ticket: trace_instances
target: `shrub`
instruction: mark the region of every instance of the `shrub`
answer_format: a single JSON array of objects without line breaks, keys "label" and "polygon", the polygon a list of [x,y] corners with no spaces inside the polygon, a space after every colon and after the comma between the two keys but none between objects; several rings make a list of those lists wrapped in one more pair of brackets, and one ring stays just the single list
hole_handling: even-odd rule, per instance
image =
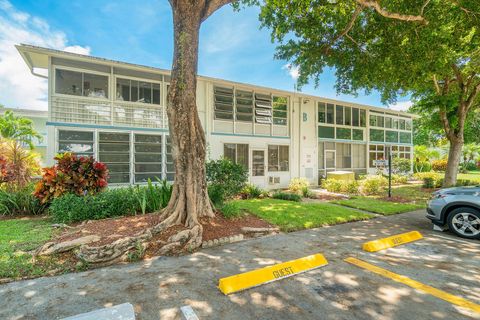
[{"label": "shrub", "polygon": [[8,183],[13,181],[14,179],[14,174],[13,169],[11,164],[4,156],[0,156],[0,183]]},{"label": "shrub", "polygon": [[328,191],[330,192],[337,193],[341,192],[342,186],[342,184],[340,180],[334,179],[324,179],[326,180],[322,181],[322,187]]},{"label": "shrub", "polygon": [[350,194],[358,194],[359,192],[359,184],[358,182],[354,180],[355,181],[344,181],[344,183],[342,183],[342,192],[344,192]]},{"label": "shrub", "polygon": [[223,216],[228,219],[235,218],[239,217],[243,215],[243,211],[242,210],[237,202],[229,202],[222,206],[221,210],[220,210]]},{"label": "shrub", "polygon": [[309,198],[313,197],[314,194],[313,193],[310,189],[309,187],[305,187],[301,190],[302,192],[302,196],[305,198]]},{"label": "shrub", "polygon": [[260,188],[252,184],[248,183],[241,191],[241,195],[243,199],[248,199],[259,198],[263,195],[265,191],[264,191]]},{"label": "shrub", "polygon": [[248,180],[248,172],[242,165],[236,164],[229,160],[224,158],[221,159],[208,161],[206,165],[206,172],[208,187],[208,191],[210,198],[214,204],[218,205],[223,203],[226,200],[240,193],[245,186]]},{"label": "shrub", "polygon": [[107,166],[103,163],[95,161],[92,157],[77,156],[71,153],[64,153],[55,157],[57,164],[52,167],[43,169],[44,173],[41,181],[37,183],[34,195],[43,203],[49,202],[58,197],[68,193],[72,193],[80,196],[88,194],[93,195],[104,189],[107,185],[108,171]]},{"label": "shrub", "polygon": [[437,181],[432,177],[425,177],[423,180],[423,187],[426,188],[435,188],[437,183]]},{"label": "shrub", "polygon": [[294,178],[292,179],[291,179],[288,187],[289,191],[294,192],[292,193],[302,194],[304,190],[304,189],[308,189],[310,184],[308,180],[305,178]]},{"label": "shrub", "polygon": [[467,161],[460,164],[460,171],[463,173],[468,173],[468,171],[475,171],[477,168],[476,163],[471,161]]},{"label": "shrub", "polygon": [[371,175],[373,176],[368,176],[363,180],[362,180],[360,188],[362,193],[366,195],[378,194],[379,193],[388,185],[388,181],[385,177],[378,175]]},{"label": "shrub", "polygon": [[430,162],[422,161],[417,161],[416,163],[415,161],[413,168],[414,173],[421,172],[429,172],[432,170],[432,166]]},{"label": "shrub", "polygon": [[35,215],[42,214],[45,210],[45,205],[42,205],[38,199],[32,195],[34,187],[32,183],[23,188],[13,191],[0,190],[0,215]]},{"label": "shrub", "polygon": [[283,192],[275,192],[272,196],[272,198],[277,199],[291,201],[300,202],[301,200],[301,196],[295,193]]},{"label": "shrub", "polygon": [[88,220],[94,220],[126,215],[132,215],[136,213],[139,206],[136,198],[134,194],[134,188],[131,187],[127,188],[120,188],[107,190],[96,195],[89,195],[81,196],[69,193],[53,199],[48,212],[51,214],[54,221],[62,223],[67,223]]},{"label": "shrub", "polygon": [[358,181],[352,180],[343,180],[331,179],[327,179],[323,181],[322,187],[326,189],[327,191],[335,193],[339,193],[358,194],[359,190],[359,185]]},{"label": "shrub", "polygon": [[40,159],[38,154],[29,149],[24,148],[19,141],[9,139],[0,139],[0,146],[1,161],[0,165],[1,177],[0,181],[5,188],[9,191],[13,191],[24,188],[31,180],[32,176],[40,173]]},{"label": "shrub", "polygon": [[392,161],[392,171],[396,173],[409,173],[411,170],[411,165],[412,163],[410,159],[401,158],[395,157]]},{"label": "shrub", "polygon": [[446,171],[447,165],[448,160],[446,159],[442,159],[440,160],[433,160],[432,163],[432,169],[435,171]]},{"label": "shrub", "polygon": [[174,187],[165,180],[161,180],[156,178],[159,183],[154,185],[149,178],[146,186],[136,186],[134,192],[135,197],[138,205],[139,211],[143,214],[156,211],[167,206],[171,196],[173,188]]},{"label": "shrub", "polygon": [[441,186],[443,181],[442,176],[442,175],[432,171],[428,172],[423,172],[415,173],[414,176],[415,179],[423,181],[423,187],[426,188],[430,188],[439,187]]},{"label": "shrub", "polygon": [[[392,174],[392,183],[395,184],[406,184],[408,180],[408,177],[405,175],[396,174]],[[387,178],[388,180],[388,177]]]},{"label": "shrub", "polygon": [[212,203],[216,206],[222,206],[225,201],[225,195],[224,191],[220,185],[210,185],[207,190],[208,192],[209,197]]}]

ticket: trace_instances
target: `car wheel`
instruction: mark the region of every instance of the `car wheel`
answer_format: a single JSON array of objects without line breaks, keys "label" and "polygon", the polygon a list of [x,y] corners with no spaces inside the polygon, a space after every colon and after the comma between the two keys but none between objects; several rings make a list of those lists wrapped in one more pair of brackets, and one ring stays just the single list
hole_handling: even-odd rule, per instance
[{"label": "car wheel", "polygon": [[467,207],[461,207],[452,211],[448,216],[448,223],[449,229],[459,236],[464,238],[475,239],[480,238],[480,212],[475,209]]}]

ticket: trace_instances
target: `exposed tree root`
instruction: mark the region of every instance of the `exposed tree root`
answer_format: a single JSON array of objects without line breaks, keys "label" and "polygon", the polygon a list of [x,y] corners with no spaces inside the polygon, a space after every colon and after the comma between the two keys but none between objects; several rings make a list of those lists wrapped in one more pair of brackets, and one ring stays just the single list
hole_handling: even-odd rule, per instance
[{"label": "exposed tree root", "polygon": [[[79,260],[98,266],[108,265],[127,260],[129,252],[136,250],[141,246],[145,249],[149,244],[150,240],[155,236],[161,233],[168,228],[174,225],[176,218],[170,217],[160,223],[134,236],[119,239],[112,243],[100,246],[90,246],[86,244],[81,245],[76,252],[76,255]],[[169,237],[164,246],[160,249],[159,254],[163,255],[185,251],[192,251],[200,247],[202,243],[202,238],[203,228],[199,223],[190,228],[179,232]],[[49,255],[59,253],[52,249],[53,242],[38,248],[34,255]],[[74,250],[78,248],[72,248],[66,251]]]}]

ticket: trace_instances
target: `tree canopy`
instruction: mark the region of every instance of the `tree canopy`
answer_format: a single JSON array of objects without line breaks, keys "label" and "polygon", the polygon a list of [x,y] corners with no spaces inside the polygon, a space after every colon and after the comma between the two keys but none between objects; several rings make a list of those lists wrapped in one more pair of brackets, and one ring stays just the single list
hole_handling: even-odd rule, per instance
[{"label": "tree canopy", "polygon": [[410,95],[414,100],[423,102],[421,107],[438,114],[446,137],[450,143],[449,163],[446,170],[445,185],[455,184],[464,137],[465,125],[471,112],[480,107],[480,2],[476,0],[348,0],[342,1],[314,0],[308,1],[266,0],[261,12],[261,22],[272,30],[272,40],[279,42],[276,57],[290,61],[299,68],[299,85],[306,84],[311,78],[318,84],[320,76],[326,67],[334,68],[337,77],[336,88],[339,93],[356,94],[362,89],[369,93],[374,90],[381,92],[383,102],[394,102],[399,96]]},{"label": "tree canopy", "polygon": [[[417,119],[414,119],[413,124],[413,141],[414,145],[423,145],[431,147],[445,145],[448,141],[445,135],[439,113],[432,112],[433,106],[425,107],[422,102],[419,102],[409,109],[409,112],[415,113],[421,116]],[[465,124],[464,141],[466,145],[472,143],[480,145],[480,112],[470,112],[467,117]]]}]

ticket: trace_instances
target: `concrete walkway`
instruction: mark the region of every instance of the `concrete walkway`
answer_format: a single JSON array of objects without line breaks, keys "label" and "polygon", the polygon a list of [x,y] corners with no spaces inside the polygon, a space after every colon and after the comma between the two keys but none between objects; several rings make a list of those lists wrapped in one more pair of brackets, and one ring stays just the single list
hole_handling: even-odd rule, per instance
[{"label": "concrete walkway", "polygon": [[[448,319],[461,319],[480,318],[479,315],[391,280],[358,268],[343,261],[347,257],[352,256],[480,304],[480,242],[461,240],[448,233],[431,232],[431,225],[422,211],[399,215],[263,238],[202,250],[193,254],[180,257],[163,257],[134,264],[116,266],[79,273],[12,283],[0,286],[0,319],[57,319],[105,307],[128,302],[133,304],[138,319],[180,319],[180,306],[190,305],[200,319]],[[322,252],[330,262],[328,266],[229,296],[224,296],[216,287],[220,278],[275,263],[313,254]],[[361,242],[412,230],[419,230],[425,235],[424,240],[374,254],[361,252]]]}]

